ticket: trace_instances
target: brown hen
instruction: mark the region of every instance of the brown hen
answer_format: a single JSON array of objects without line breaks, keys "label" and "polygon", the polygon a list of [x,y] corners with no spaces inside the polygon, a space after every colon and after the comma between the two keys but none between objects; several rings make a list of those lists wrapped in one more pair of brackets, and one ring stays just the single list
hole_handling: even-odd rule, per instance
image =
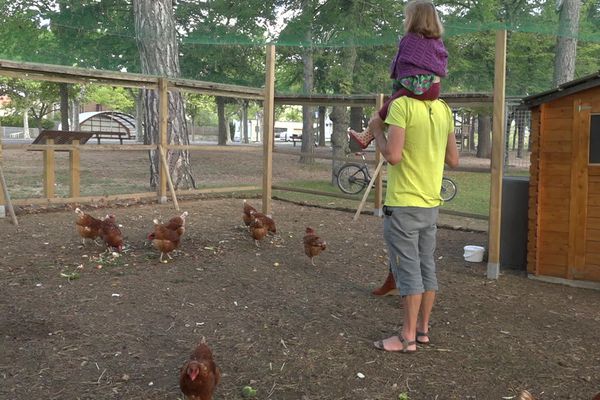
[{"label": "brown hen", "polygon": [[326,249],[326,242],[316,235],[315,230],[307,226],[306,233],[303,239],[304,245],[305,254],[309,257],[313,266],[316,266],[313,259],[314,257],[319,255],[322,251]]},{"label": "brown hen", "polygon": [[221,374],[220,368],[214,362],[211,349],[205,344],[203,340],[196,348],[186,363],[181,367],[180,376],[180,388],[182,392],[188,400],[212,400],[214,391],[220,380]]},{"label": "brown hen", "polygon": [[258,212],[255,208],[248,203],[244,198],[243,203],[243,209],[242,218],[246,226],[249,226],[252,221],[253,217],[252,216],[252,212]]},{"label": "brown hen", "polygon": [[90,239],[95,242],[97,238],[101,236],[101,225],[102,221],[88,214],[83,212],[80,208],[76,208],[75,211],[77,215],[76,222],[76,228],[78,233],[81,238],[82,245],[85,245],[85,240]]},{"label": "brown hen", "polygon": [[150,240],[155,248],[161,251],[160,260],[161,263],[167,263],[167,260],[163,260],[163,256],[166,254],[169,259],[173,258],[168,254],[175,250],[179,245],[181,237],[185,231],[185,219],[189,213],[185,212],[182,215],[171,218],[166,224],[160,224],[156,218],[154,221],[154,231],[148,235],[148,240]]},{"label": "brown hen", "polygon": [[123,248],[123,237],[121,232],[118,226],[114,215],[107,215],[101,222],[100,232],[101,236],[105,243],[108,251],[112,251],[112,249],[116,249],[119,252],[121,252]]},{"label": "brown hen", "polygon": [[263,224],[263,225],[267,227],[268,233],[276,234],[276,228],[275,223],[271,216],[255,211],[251,211],[250,213],[252,217],[260,220]]},{"label": "brown hen", "polygon": [[263,239],[268,233],[268,229],[260,218],[253,217],[253,219],[249,226],[249,231],[252,237],[255,241],[256,247],[259,247],[259,241]]}]

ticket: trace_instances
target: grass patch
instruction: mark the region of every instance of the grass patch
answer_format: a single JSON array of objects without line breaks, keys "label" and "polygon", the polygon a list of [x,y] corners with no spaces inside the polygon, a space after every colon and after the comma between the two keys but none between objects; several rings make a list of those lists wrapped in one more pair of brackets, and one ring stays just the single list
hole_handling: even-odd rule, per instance
[{"label": "grass patch", "polygon": [[[457,186],[457,194],[455,198],[449,202],[445,203],[442,207],[444,209],[485,216],[489,215],[490,179],[490,173],[458,172],[451,171],[444,175],[454,180]],[[274,195],[283,199],[299,202],[305,202],[311,204],[322,206],[352,208],[356,208],[364,192],[357,195],[355,200],[340,199],[317,195],[308,194],[275,190]],[[336,185],[332,185],[330,181],[318,181],[297,180],[293,181],[287,181],[277,182],[278,185],[287,186],[304,189],[315,190],[329,193],[338,194],[342,193]],[[366,209],[372,207],[374,199],[374,193],[370,192]]]}]

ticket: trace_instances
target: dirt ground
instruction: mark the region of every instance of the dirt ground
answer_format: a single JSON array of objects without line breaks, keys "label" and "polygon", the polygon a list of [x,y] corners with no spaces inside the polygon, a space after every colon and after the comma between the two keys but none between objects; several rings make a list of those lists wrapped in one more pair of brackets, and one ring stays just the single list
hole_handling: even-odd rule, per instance
[{"label": "dirt ground", "polygon": [[[591,399],[600,389],[600,292],[529,280],[523,271],[504,270],[498,282],[485,279],[485,263],[466,263],[461,256],[464,244],[486,244],[485,233],[439,229],[437,250],[440,290],[431,325],[431,345],[411,355],[379,352],[371,344],[398,331],[402,313],[398,297],[376,298],[369,294],[387,275],[381,219],[367,215],[352,223],[352,214],[276,201],[272,207],[279,235],[256,246],[241,225],[241,199],[224,198],[182,202],[182,208],[190,213],[180,252],[169,264],[159,264],[157,252],[144,241],[154,218],[166,219],[175,214],[172,206],[151,204],[86,210],[96,216],[114,213],[126,237],[126,249],[120,258],[98,257],[103,249],[91,243],[82,248],[74,229],[73,210],[19,215],[19,228],[0,219],[0,399],[179,399],[178,370],[201,336],[206,338],[224,375],[214,399],[240,399],[243,386],[250,385],[258,390],[257,399],[397,399],[405,392],[412,399],[509,399],[525,388],[539,399]],[[305,226],[313,226],[329,245],[312,267],[303,253],[301,241]],[[249,200],[258,206],[261,200]]]}]

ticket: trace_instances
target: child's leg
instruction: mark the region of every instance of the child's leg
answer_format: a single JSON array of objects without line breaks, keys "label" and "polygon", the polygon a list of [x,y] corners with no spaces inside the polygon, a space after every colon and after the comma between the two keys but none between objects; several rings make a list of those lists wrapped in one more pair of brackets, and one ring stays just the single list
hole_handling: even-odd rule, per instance
[{"label": "child's leg", "polygon": [[[385,101],[378,113],[379,117],[385,122],[391,102],[400,97],[405,96],[421,100],[435,100],[439,98],[441,88],[440,81],[432,84],[428,91],[427,91],[422,94],[418,95],[404,88],[402,88],[397,91]],[[375,137],[366,129],[360,133],[350,129],[348,131],[351,139],[359,145],[363,149],[367,147]]]},{"label": "child's leg", "polygon": [[[371,142],[374,138],[367,128],[361,132],[357,132],[351,129],[348,130],[351,139],[359,145],[363,149],[367,147]],[[386,119],[389,107],[392,101],[396,99],[401,96],[408,95],[409,91],[402,87],[401,89],[397,91],[385,101],[381,108],[378,112],[379,117],[384,121]]]}]

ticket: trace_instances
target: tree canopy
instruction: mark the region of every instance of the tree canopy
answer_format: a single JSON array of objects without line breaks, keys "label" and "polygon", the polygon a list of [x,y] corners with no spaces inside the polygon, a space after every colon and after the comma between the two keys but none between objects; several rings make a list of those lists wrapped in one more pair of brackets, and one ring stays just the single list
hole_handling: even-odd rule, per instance
[{"label": "tree canopy", "polygon": [[[322,93],[369,93],[390,91],[387,70],[402,31],[403,3],[386,0],[371,3],[360,0],[250,0],[243,2],[220,0],[207,1],[173,0],[182,77],[250,86],[262,86],[264,82],[264,44],[275,43],[277,47],[276,90],[280,92],[302,92],[301,56],[310,48],[314,63],[314,91]],[[444,40],[449,51],[449,75],[443,86],[443,92],[492,91],[494,63],[494,30],[508,28],[507,95],[528,95],[551,88],[557,34],[578,36],[575,77],[599,70],[600,53],[600,0],[582,1],[578,33],[561,32],[555,0],[482,0],[475,2],[456,0],[443,0],[436,3],[446,29]],[[139,56],[136,47],[131,0],[0,0],[0,58],[14,60],[78,66],[118,71],[140,72]]]}]

